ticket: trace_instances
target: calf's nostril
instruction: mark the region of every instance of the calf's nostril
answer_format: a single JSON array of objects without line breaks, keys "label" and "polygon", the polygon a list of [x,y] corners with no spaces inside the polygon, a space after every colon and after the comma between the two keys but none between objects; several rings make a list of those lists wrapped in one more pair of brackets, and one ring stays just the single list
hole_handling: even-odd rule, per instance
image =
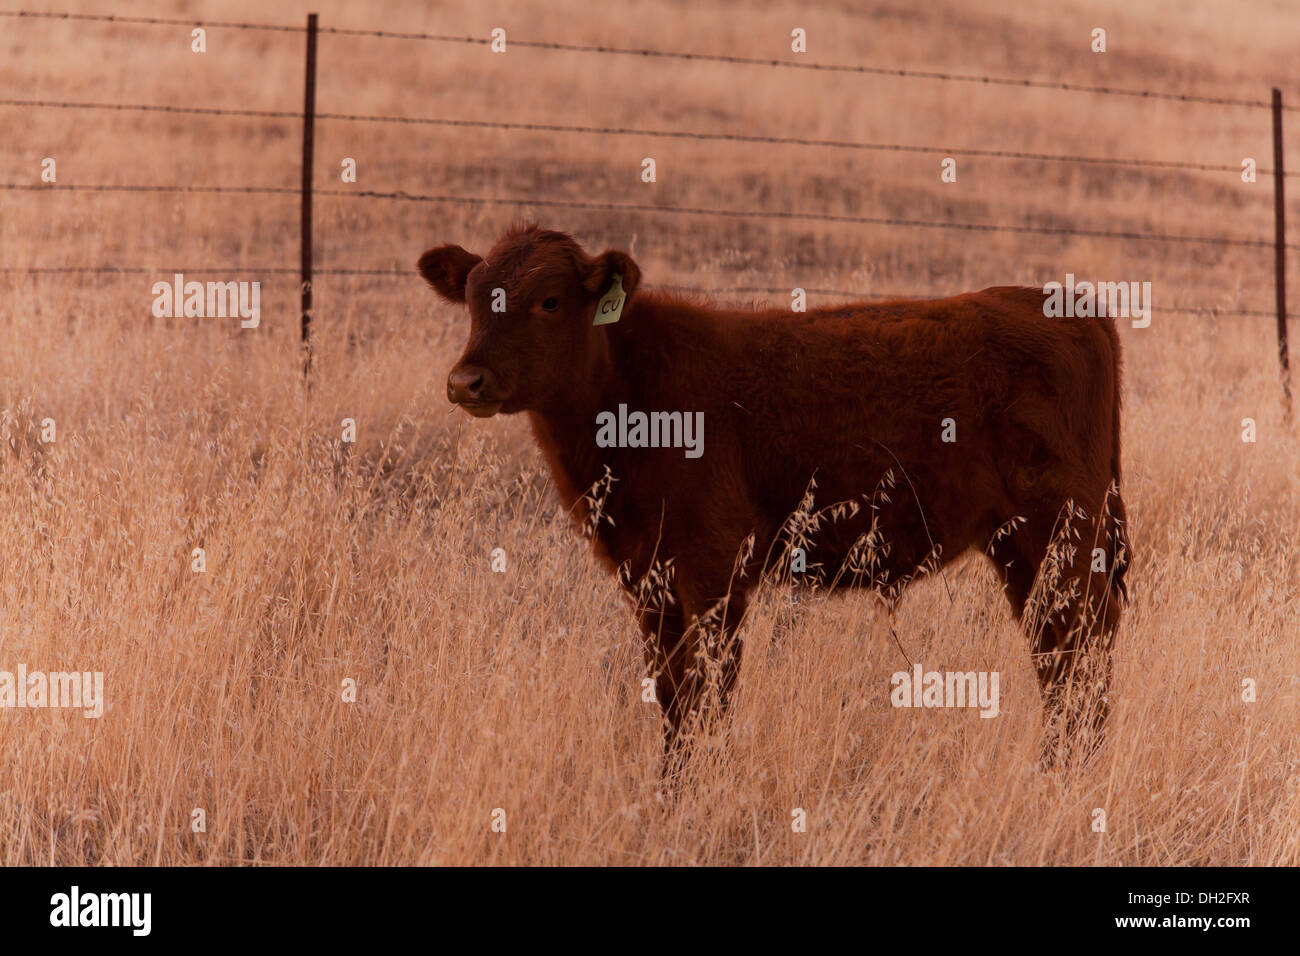
[{"label": "calf's nostril", "polygon": [[455,404],[476,403],[482,400],[488,383],[485,370],[477,368],[470,367],[455,370],[448,376],[447,391],[449,401]]}]

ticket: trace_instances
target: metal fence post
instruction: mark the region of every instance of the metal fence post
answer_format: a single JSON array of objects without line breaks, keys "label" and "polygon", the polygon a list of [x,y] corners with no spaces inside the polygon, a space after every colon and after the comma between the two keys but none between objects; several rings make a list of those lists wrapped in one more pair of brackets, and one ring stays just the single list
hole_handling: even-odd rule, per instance
[{"label": "metal fence post", "polygon": [[306,69],[304,103],[301,201],[301,341],[304,354],[304,378],[310,374],[312,359],[311,328],[313,301],[312,292],[313,272],[312,205],[317,36],[317,14],[310,13],[307,20],[306,45]]},{"label": "metal fence post", "polygon": [[1284,156],[1282,136],[1282,95],[1280,89],[1274,88],[1272,94],[1274,193],[1275,217],[1275,272],[1278,345],[1284,397],[1285,412],[1288,422],[1291,417],[1291,397],[1286,298],[1286,254],[1284,168]]}]

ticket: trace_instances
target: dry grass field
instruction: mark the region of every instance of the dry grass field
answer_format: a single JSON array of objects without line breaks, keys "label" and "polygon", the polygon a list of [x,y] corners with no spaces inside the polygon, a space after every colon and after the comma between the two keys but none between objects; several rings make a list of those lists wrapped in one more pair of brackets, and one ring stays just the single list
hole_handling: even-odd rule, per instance
[{"label": "dry grass field", "polygon": [[[60,187],[99,183],[297,186],[300,134],[297,120],[0,106],[0,181],[37,184],[43,157],[57,159],[58,183],[41,192],[0,191],[0,267],[139,266],[149,273],[0,274],[0,669],[104,671],[106,711],[98,720],[63,710],[0,710],[0,864],[1242,864],[1300,865],[1300,444],[1283,417],[1272,318],[1192,313],[1187,308],[1272,309],[1272,249],[660,214],[320,197],[316,212],[317,268],[401,269],[396,276],[323,276],[316,285],[316,382],[305,392],[297,366],[297,280],[258,270],[297,266],[297,196],[71,192]],[[639,635],[614,580],[600,571],[562,512],[522,417],[474,420],[446,403],[445,376],[463,346],[468,320],[436,300],[412,268],[425,247],[455,241],[481,253],[506,226],[525,217],[637,256],[647,283],[710,288],[819,288],[930,295],[1076,276],[1153,282],[1155,313],[1149,329],[1120,328],[1125,351],[1124,490],[1135,551],[1107,745],[1083,773],[1039,769],[1040,700],[1024,642],[985,560],[973,557],[912,589],[893,614],[865,595],[830,598],[765,590],[750,611],[738,701],[729,727],[696,762],[675,803],[660,801],[658,708],[642,701]],[[1117,157],[1272,166],[1268,110],[1012,87],[542,50],[324,34],[320,41],[319,111],[707,131]],[[945,221],[1018,223],[1272,239],[1272,179],[1244,185],[1237,174],[958,157],[958,182],[939,182],[940,155],[322,120],[317,129],[318,188],[816,212]],[[1297,23],[1290,3],[845,3],[642,3],[618,14],[573,4],[371,3],[30,2],[32,8],[301,25],[309,8],[331,26],[554,40],[792,59],[790,29],[808,30],[810,59],[1266,99],[1277,84],[1293,104]],[[303,35],[209,29],[206,54],[190,53],[188,28],[0,19],[0,84],[12,98],[300,110]],[[909,657],[931,668],[1001,672],[1002,715],[892,709],[888,677],[906,666],[889,627]],[[244,331],[236,319],[154,319],[150,286],[181,269],[194,278],[263,280],[261,327]],[[1300,114],[1290,113],[1289,167],[1300,170]],[[1092,27],[1107,28],[1109,53],[1088,52]],[[339,182],[342,158],[357,159],[358,183]],[[658,183],[639,181],[644,156],[657,159]],[[1242,442],[1242,419],[1257,421],[1258,442]],[[792,809],[807,811],[807,832],[792,832]],[[489,553],[500,547],[508,570],[492,574]]]}]

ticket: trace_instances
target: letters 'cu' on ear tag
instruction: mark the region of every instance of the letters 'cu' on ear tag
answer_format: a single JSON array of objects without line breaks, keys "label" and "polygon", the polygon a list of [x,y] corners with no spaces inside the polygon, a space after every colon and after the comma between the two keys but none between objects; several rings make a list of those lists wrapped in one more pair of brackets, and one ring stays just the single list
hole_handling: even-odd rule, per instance
[{"label": "letters 'cu' on ear tag", "polygon": [[593,325],[613,324],[619,321],[626,300],[626,296],[622,286],[622,278],[620,274],[614,274],[610,288],[606,291],[597,304]]}]

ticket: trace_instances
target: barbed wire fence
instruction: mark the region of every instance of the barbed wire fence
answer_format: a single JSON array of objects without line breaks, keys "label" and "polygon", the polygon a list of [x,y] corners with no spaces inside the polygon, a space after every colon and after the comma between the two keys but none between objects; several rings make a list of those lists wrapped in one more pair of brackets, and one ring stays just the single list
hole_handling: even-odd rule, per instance
[{"label": "barbed wire fence", "polygon": [[[478,206],[503,205],[657,215],[814,222],[974,232],[1046,235],[1274,250],[1275,310],[1229,309],[1174,303],[1170,311],[1207,315],[1275,316],[1285,411],[1289,418],[1291,405],[1285,273],[1287,249],[1285,222],[1285,181],[1300,174],[1284,170],[1282,117],[1300,107],[1284,105],[1279,88],[1264,100],[1042,80],[848,64],[833,64],[720,54],[511,39],[511,46],[603,56],[637,57],[1011,87],[1159,100],[1220,107],[1269,110],[1272,118],[1273,165],[1255,170],[1274,179],[1274,238],[1191,235],[1117,229],[1078,228],[1019,223],[937,221],[782,210],[751,210],[527,197],[479,196],[313,188],[314,132],[315,121],[442,126],[450,128],[624,136],[908,154],[930,154],[1093,166],[1144,168],[1172,172],[1241,173],[1241,166],[1139,157],[1088,156],[1021,151],[703,131],[492,120],[318,112],[315,107],[318,34],[457,44],[490,45],[491,38],[320,26],[316,14],[308,15],[306,26],[106,14],[0,11],[0,18],[299,33],[305,35],[304,109],[296,111],[0,97],[0,108],[121,111],[302,121],[302,178],[300,187],[136,184],[62,184],[0,183],[0,191],[30,191],[292,195],[301,199],[300,266],[259,268],[261,274],[299,276],[302,297],[300,327],[305,375],[309,376],[312,358],[313,281],[317,275],[356,276],[406,275],[399,269],[313,268],[313,201],[315,195],[366,200]],[[194,270],[101,266],[0,267],[1,274],[153,274],[163,271],[221,272],[217,266]],[[669,290],[708,294],[789,294],[787,288],[663,286]],[[808,287],[806,293],[848,298],[885,299],[908,296]]]}]

